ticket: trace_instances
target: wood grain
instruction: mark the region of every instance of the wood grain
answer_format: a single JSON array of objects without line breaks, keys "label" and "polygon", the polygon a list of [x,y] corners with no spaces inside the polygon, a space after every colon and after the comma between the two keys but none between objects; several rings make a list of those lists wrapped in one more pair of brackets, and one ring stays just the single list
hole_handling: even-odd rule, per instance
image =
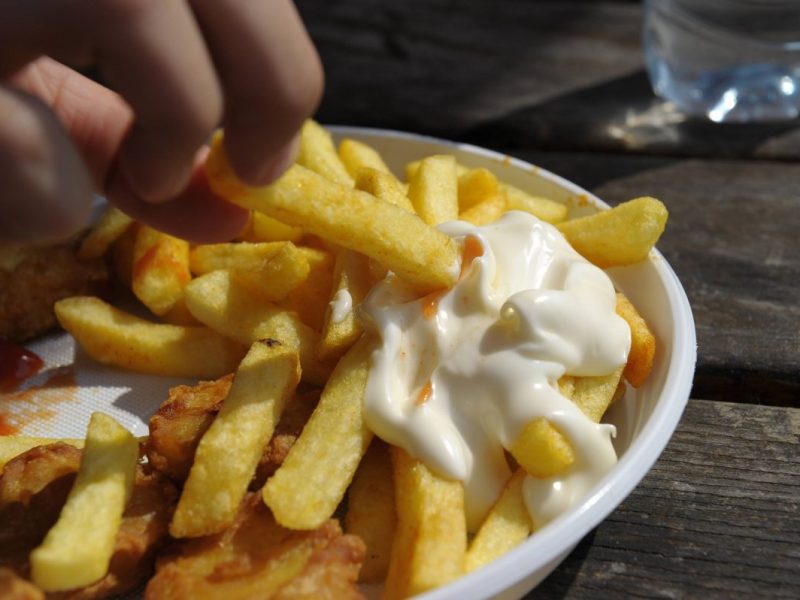
[{"label": "wood grain", "polygon": [[631,495],[595,531],[585,538],[557,570],[529,595],[529,599],[664,598],[797,598],[800,584],[800,410],[691,400],[675,435],[657,463]]}]

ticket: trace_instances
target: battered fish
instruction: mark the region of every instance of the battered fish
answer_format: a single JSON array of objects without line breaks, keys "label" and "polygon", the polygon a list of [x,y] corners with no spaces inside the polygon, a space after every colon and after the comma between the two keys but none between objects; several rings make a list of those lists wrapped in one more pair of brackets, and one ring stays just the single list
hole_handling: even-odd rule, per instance
[{"label": "battered fish", "polygon": [[365,553],[364,545],[360,538],[350,535],[343,535],[337,521],[331,519],[318,529],[311,531],[291,531],[278,525],[257,492],[246,497],[234,523],[229,529],[217,535],[179,542],[172,546],[158,562],[156,574],[146,588],[145,600],[191,599],[195,600],[282,599],[346,600],[363,598],[356,585],[359,569]]},{"label": "battered fish", "polygon": [[[7,463],[0,476],[0,567],[9,567],[20,577],[27,577],[29,573],[28,557],[32,549],[39,545],[50,528],[56,521],[69,492],[80,464],[81,451],[67,444],[57,443],[32,449]],[[134,488],[117,535],[108,573],[104,578],[89,586],[67,592],[47,595],[48,598],[61,598],[73,600],[86,600],[107,597],[135,589],[143,584],[152,573],[156,553],[168,538],[168,528],[177,496],[175,488],[164,476],[155,472],[147,472],[139,465]]]},{"label": "battered fish", "polygon": [[[150,434],[146,447],[148,459],[153,468],[166,475],[176,483],[182,484],[188,476],[197,446],[202,436],[210,426],[230,388],[233,374],[214,381],[202,382],[194,386],[178,386],[171,389],[167,399],[149,421]],[[319,389],[310,389],[297,393],[286,406],[272,438],[264,451],[250,489],[260,488],[280,465],[307,421],[319,398]]]},{"label": "battered fish", "polygon": [[16,342],[24,342],[55,327],[57,323],[53,310],[53,304],[61,298],[77,295],[106,295],[108,284],[108,272],[103,259],[79,260],[76,256],[75,244],[71,242],[63,245],[37,248],[0,246],[0,337]]}]

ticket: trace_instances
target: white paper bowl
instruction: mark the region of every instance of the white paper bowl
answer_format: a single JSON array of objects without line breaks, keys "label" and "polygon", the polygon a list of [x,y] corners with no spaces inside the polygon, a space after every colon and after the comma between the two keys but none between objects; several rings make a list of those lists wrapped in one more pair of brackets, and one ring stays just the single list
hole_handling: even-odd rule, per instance
[{"label": "white paper bowl", "polygon": [[[631,267],[608,270],[617,285],[632,301],[654,331],[658,342],[653,372],[645,386],[638,390],[630,388],[624,399],[614,404],[603,420],[617,426],[616,447],[620,460],[582,502],[531,536],[526,542],[493,563],[448,585],[417,597],[426,600],[497,598],[518,598],[538,584],[560,563],[579,541],[619,505],[645,475],[663,450],[677,425],[690,393],[696,357],[696,338],[691,308],[678,278],[660,253],[653,251],[649,260]],[[346,127],[330,127],[336,138],[349,137],[363,141],[377,149],[395,172],[402,176],[404,164],[431,154],[453,154],[464,166],[489,168],[501,179],[535,195],[545,196],[569,204],[572,216],[609,207],[604,202],[573,183],[531,164],[474,146],[394,131]]]},{"label": "white paper bowl", "polygon": [[[605,518],[630,492],[657,459],[677,425],[689,395],[696,357],[694,324],[688,301],[677,277],[659,252],[653,252],[648,262],[610,272],[615,281],[637,307],[657,335],[658,345],[653,374],[643,389],[632,391],[612,407],[605,420],[617,425],[616,447],[621,461],[581,503],[533,535],[528,541],[492,564],[449,585],[420,596],[428,600],[494,598],[519,598],[549,574],[587,532]],[[136,435],[147,435],[147,420],[162,402],[171,386],[194,381],[132,373],[100,365],[85,355],[67,334],[57,333],[44,337],[29,346],[46,361],[44,371],[25,386],[43,386],[31,400],[15,399],[4,406],[10,410],[28,411],[41,417],[30,420],[21,433],[50,437],[83,437],[91,413],[97,409],[112,415]],[[335,136],[361,139],[376,148],[399,175],[407,162],[435,153],[453,153],[462,165],[488,167],[504,180],[527,191],[568,203],[573,215],[606,207],[604,203],[579,187],[551,173],[524,162],[472,146],[398,132],[334,126]],[[48,389],[48,380],[63,368],[74,374],[76,385]]]}]

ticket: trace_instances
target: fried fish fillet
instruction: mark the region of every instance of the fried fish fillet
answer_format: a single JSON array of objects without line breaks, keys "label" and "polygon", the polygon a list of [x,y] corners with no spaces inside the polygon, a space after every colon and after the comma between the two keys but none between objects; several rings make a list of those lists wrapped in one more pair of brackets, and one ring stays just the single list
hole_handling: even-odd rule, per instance
[{"label": "fried fish fillet", "polygon": [[365,553],[364,545],[360,538],[350,535],[343,535],[337,521],[331,520],[315,531],[291,531],[277,524],[258,493],[252,493],[245,498],[235,521],[229,529],[217,535],[177,542],[159,559],[156,573],[146,588],[145,600],[165,600],[191,598],[196,600],[224,598],[228,600],[249,599],[298,599],[331,600],[363,598],[356,585],[359,569]]},{"label": "fried fish fillet", "polygon": [[[50,528],[56,521],[69,493],[80,463],[81,451],[62,442],[31,449],[8,462],[0,475],[0,567],[10,567],[18,576],[27,577],[29,573],[28,557],[32,549],[39,545]],[[168,538],[168,528],[177,496],[176,488],[161,474],[147,471],[140,465],[137,470],[133,492],[124,512],[107,575],[90,586],[58,594],[48,594],[48,598],[62,598],[87,600],[120,594],[142,585],[152,572],[156,553]]]},{"label": "fried fish fillet", "polygon": [[68,296],[89,294],[104,295],[108,285],[108,272],[103,259],[79,260],[76,256],[75,244],[71,242],[61,245],[37,248],[12,246],[0,246],[0,337],[17,342],[24,342],[55,327],[57,323],[53,309],[55,301]]},{"label": "fried fish fillet", "polygon": [[[233,374],[214,381],[202,382],[194,386],[178,386],[171,389],[167,399],[150,419],[149,425],[150,433],[146,447],[148,459],[153,468],[166,475],[180,485],[188,476],[197,446],[202,436],[212,423],[230,389]],[[265,449],[256,471],[251,490],[260,487],[281,464],[317,403],[320,391],[314,389],[298,392],[286,406],[272,438]]]}]

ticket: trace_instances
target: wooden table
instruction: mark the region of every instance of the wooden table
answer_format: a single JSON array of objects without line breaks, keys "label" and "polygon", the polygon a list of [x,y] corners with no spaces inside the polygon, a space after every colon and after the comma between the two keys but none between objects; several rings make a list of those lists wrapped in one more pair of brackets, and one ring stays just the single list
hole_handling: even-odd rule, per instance
[{"label": "wooden table", "polygon": [[682,280],[695,313],[699,350],[693,393],[679,428],[659,461],[627,500],[578,547],[529,598],[667,597],[672,598],[800,598],[800,283],[800,124],[723,126],[686,119],[652,95],[641,60],[639,3],[626,1],[470,1],[297,0],[327,72],[327,90],[317,118],[324,123],[387,127],[467,141],[526,159],[573,180],[612,204],[640,195],[659,196],[668,206],[672,217],[659,247]]}]

